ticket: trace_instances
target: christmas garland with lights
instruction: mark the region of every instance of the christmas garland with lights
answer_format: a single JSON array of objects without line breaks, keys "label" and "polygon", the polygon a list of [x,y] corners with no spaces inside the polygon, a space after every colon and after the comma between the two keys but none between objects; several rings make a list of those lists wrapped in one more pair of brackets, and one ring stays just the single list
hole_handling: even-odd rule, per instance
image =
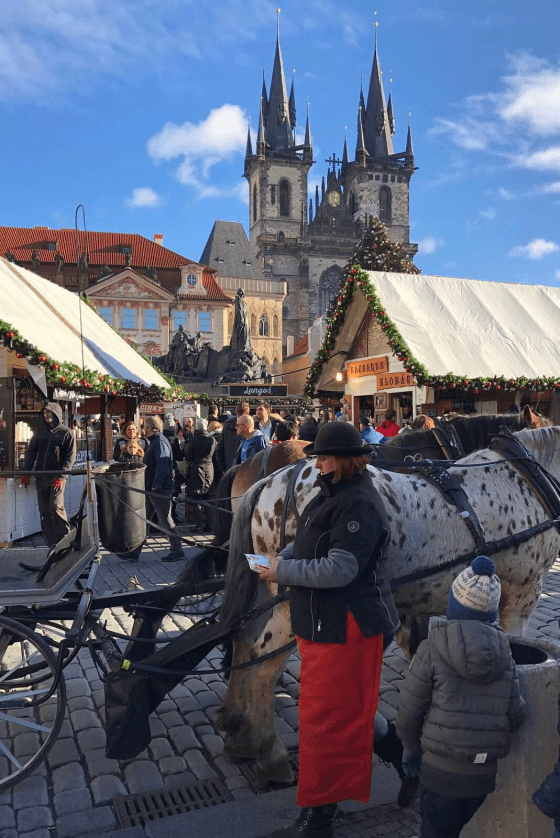
[{"label": "christmas garland with lights", "polygon": [[357,287],[367,300],[369,313],[381,327],[393,352],[404,365],[405,371],[415,377],[417,386],[427,386],[433,388],[436,393],[440,394],[444,391],[460,391],[475,395],[493,390],[498,391],[534,390],[538,392],[560,389],[560,378],[543,376],[538,378],[497,376],[472,378],[462,375],[456,375],[450,372],[444,375],[431,375],[424,365],[414,357],[395,324],[389,317],[383,307],[367,272],[355,263],[347,273],[347,277],[331,310],[323,343],[308,373],[303,393],[311,399],[318,395],[323,398],[341,395],[343,391],[332,393],[325,391],[316,391],[316,384],[320,376],[323,366],[330,358],[336,344],[336,341]]},{"label": "christmas garland with lights", "polygon": [[171,387],[164,389],[154,385],[149,386],[127,379],[114,378],[107,374],[81,367],[69,362],[59,362],[40,350],[20,334],[18,330],[5,321],[0,320],[0,344],[15,352],[18,359],[27,360],[32,366],[44,367],[47,383],[58,387],[76,389],[92,393],[103,393],[113,396],[121,395],[138,397],[141,401],[153,403],[165,400],[172,401],[186,399],[187,395],[182,387],[176,385],[164,375],[162,377],[169,382]]}]

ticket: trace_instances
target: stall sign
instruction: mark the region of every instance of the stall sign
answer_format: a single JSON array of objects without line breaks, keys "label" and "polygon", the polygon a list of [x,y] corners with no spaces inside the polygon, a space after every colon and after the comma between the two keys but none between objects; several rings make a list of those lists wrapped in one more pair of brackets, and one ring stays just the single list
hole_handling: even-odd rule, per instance
[{"label": "stall sign", "polygon": [[387,373],[389,369],[388,356],[382,356],[349,362],[347,366],[347,378],[358,378],[371,375],[378,375],[381,373]]},{"label": "stall sign", "polygon": [[146,415],[155,415],[164,413],[164,407],[163,403],[148,403],[144,404],[139,404],[139,413]]},{"label": "stall sign", "polygon": [[404,372],[396,372],[398,373],[379,375],[377,377],[377,391],[385,390],[396,387],[415,386],[414,376],[412,374]]},{"label": "stall sign", "polygon": [[53,400],[75,401],[80,400],[84,398],[80,393],[70,390],[55,387],[53,390]]},{"label": "stall sign", "polygon": [[260,397],[265,396],[287,396],[287,385],[264,385],[242,384],[240,385],[229,385],[229,395],[242,397],[245,396],[256,396]]}]

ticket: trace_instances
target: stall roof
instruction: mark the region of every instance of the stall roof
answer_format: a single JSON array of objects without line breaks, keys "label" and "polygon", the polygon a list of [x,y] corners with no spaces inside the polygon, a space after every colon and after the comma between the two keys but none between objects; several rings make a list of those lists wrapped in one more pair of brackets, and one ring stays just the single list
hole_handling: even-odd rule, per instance
[{"label": "stall roof", "polygon": [[369,272],[370,279],[382,304],[416,359],[426,367],[431,375],[460,374],[469,378],[501,375],[514,378],[525,376],[529,378],[560,375],[560,288],[555,287],[422,275]]},{"label": "stall roof", "polygon": [[[385,312],[397,329],[413,357],[427,369],[429,376],[444,376],[450,373],[470,379],[497,376],[516,379],[524,376],[530,379],[560,376],[560,288],[556,287],[423,275],[377,272],[368,272],[372,289]],[[367,309],[364,294],[369,293],[364,287],[361,293],[356,289],[329,359],[323,364],[317,386],[319,390],[335,389],[335,374],[343,369],[348,354]]]},{"label": "stall roof", "polygon": [[0,318],[10,324],[28,341],[58,362],[73,363],[82,367],[82,346],[81,333],[83,333],[83,363],[86,368],[121,379],[126,379],[149,386],[154,385],[166,390],[169,386],[168,382],[95,312],[87,304],[81,303],[77,295],[30,271],[0,258]]}]

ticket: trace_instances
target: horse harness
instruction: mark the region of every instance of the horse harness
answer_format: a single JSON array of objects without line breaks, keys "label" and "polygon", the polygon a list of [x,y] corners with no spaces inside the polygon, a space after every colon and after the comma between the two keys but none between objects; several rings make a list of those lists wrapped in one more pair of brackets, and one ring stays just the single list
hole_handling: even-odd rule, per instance
[{"label": "horse harness", "polygon": [[471,534],[476,546],[473,551],[441,564],[436,568],[428,568],[391,580],[392,589],[408,584],[470,562],[478,555],[492,555],[519,545],[554,527],[560,532],[560,483],[545,469],[535,459],[511,432],[507,427],[503,426],[499,434],[491,440],[489,448],[510,463],[528,483],[550,516],[548,520],[521,532],[512,534],[495,541],[487,542],[481,525],[459,481],[442,466],[429,460],[417,460],[410,468],[411,473],[418,473],[441,492],[446,501],[455,505]]},{"label": "horse harness", "polygon": [[452,461],[466,456],[466,452],[459,436],[456,430],[447,420],[442,417],[435,417],[435,427],[431,430],[444,455],[447,460]]}]

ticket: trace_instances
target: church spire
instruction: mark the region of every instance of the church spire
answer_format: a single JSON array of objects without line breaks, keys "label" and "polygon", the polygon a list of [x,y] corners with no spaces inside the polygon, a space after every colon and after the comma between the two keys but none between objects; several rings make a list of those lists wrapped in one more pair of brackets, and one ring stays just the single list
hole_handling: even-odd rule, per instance
[{"label": "church spire", "polygon": [[261,99],[260,113],[259,122],[258,134],[257,139],[257,155],[264,156],[266,149],[265,130],[263,108],[263,100]]},{"label": "church spire", "polygon": [[348,165],[349,161],[349,157],[347,139],[346,134],[345,136],[342,159],[342,164],[343,166]]},{"label": "church spire", "polygon": [[406,154],[412,157],[414,156],[411,128],[410,121],[409,123],[407,137]]},{"label": "church spire", "polygon": [[269,105],[264,72],[265,71],[263,66],[263,72],[262,89],[261,96],[262,110],[264,121],[264,125],[265,129],[268,119],[268,115]]},{"label": "church spire", "polygon": [[[391,135],[395,135],[395,124],[396,126],[393,108],[392,98],[392,94],[391,90],[390,90],[387,108],[388,122]],[[390,78],[390,83],[392,80]]]},{"label": "church spire", "polygon": [[366,148],[372,158],[386,157],[393,154],[393,148],[389,121],[382,82],[382,76],[377,49],[377,32],[376,30],[375,48],[367,102],[365,113],[363,118],[365,141]]},{"label": "church spire", "polygon": [[295,100],[294,79],[292,73],[292,79],[290,92],[289,99],[289,114],[292,130],[295,128],[296,122],[296,109]]},{"label": "church spire", "polygon": [[304,144],[304,155],[310,158],[312,157],[312,143],[310,127],[309,106],[309,102],[307,105],[307,109],[306,126]]},{"label": "church spire", "polygon": [[250,127],[250,120],[248,126],[247,136],[246,151],[245,158],[246,160],[252,157],[253,155],[252,143]]},{"label": "church spire", "polygon": [[362,109],[360,108],[358,120],[358,134],[356,150],[356,162],[360,164],[365,165],[368,154],[366,147],[363,126]]},{"label": "church spire", "polygon": [[[268,102],[268,118],[265,133],[266,142],[272,150],[289,150],[294,144],[290,113],[290,104],[287,93],[282,54],[280,45],[279,28],[278,24],[275,58]],[[295,111],[295,98],[294,100],[294,113]]]}]

